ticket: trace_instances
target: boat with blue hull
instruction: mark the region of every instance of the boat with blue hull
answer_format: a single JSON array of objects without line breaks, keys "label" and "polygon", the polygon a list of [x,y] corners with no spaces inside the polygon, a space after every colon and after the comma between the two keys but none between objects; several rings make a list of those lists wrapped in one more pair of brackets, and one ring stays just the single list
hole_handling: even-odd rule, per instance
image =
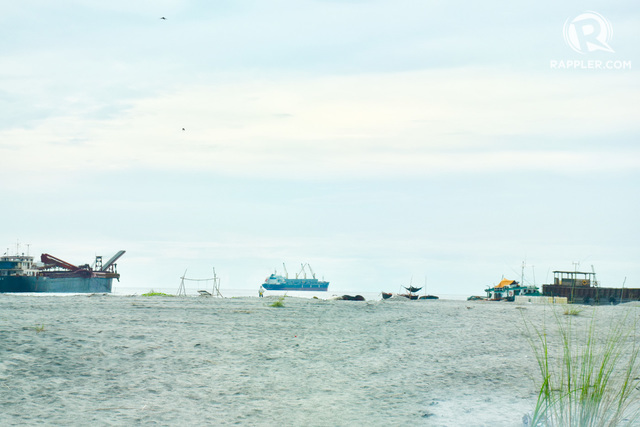
[{"label": "boat with blue hull", "polygon": [[93,268],[87,264],[77,266],[47,254],[41,254],[41,262],[35,262],[33,256],[25,255],[5,255],[0,258],[0,293],[22,293],[26,292],[43,293],[111,293],[113,279],[119,280],[120,275],[116,271],[116,262],[126,251],[120,251],[103,265],[101,256],[97,256]]},{"label": "boat with blue hull", "polygon": [[[285,276],[274,273],[267,277],[262,285],[265,290],[278,291],[319,291],[324,292],[328,290],[329,282],[327,281],[317,279],[315,274],[309,265],[310,264],[302,264],[302,268],[301,272],[297,274],[295,279],[289,279],[287,271],[283,264],[285,272]],[[308,268],[312,278],[307,278],[307,273],[306,268]]]}]

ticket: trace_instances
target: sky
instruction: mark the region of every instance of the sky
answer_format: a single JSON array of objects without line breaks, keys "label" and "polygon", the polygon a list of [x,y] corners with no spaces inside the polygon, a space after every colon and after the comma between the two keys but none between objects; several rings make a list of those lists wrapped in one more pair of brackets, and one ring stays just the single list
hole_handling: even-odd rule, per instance
[{"label": "sky", "polygon": [[0,242],[11,252],[47,253],[79,265],[126,250],[117,267],[122,277],[113,290],[177,290],[181,277],[207,278],[215,267],[223,289],[257,289],[267,275],[285,265],[291,275],[308,262],[319,277],[330,281],[329,293],[397,291],[403,286],[427,284],[428,293],[448,295],[481,295],[504,277],[539,286],[552,280],[554,270],[596,271],[602,286],[640,287],[640,138],[640,49],[640,8],[636,1],[480,2],[407,0],[137,1],[27,0],[0,4]]}]

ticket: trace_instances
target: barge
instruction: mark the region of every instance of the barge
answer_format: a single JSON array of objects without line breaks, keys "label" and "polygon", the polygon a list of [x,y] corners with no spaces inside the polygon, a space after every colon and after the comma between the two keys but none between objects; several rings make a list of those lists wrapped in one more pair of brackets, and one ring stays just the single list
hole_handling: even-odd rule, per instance
[{"label": "barge", "polygon": [[600,287],[595,272],[565,271],[554,271],[554,284],[547,284],[542,286],[543,295],[557,297],[566,297],[569,303],[573,303],[589,305],[615,304],[619,303],[635,301],[640,301],[640,288],[614,288]]}]

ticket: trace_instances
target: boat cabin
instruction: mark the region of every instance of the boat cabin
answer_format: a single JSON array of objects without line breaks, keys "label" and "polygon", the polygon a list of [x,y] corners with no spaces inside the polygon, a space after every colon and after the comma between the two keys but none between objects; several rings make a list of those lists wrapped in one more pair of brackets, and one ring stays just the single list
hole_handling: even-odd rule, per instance
[{"label": "boat cabin", "polygon": [[564,271],[554,271],[554,285],[567,286],[573,286],[571,287],[581,286],[585,287],[598,286],[595,277],[595,272]]},{"label": "boat cabin", "polygon": [[495,301],[504,300],[513,301],[516,296],[525,296],[523,295],[533,296],[540,295],[538,288],[535,286],[521,286],[517,281],[508,279],[503,279],[497,286],[486,289],[487,299]]},{"label": "boat cabin", "polygon": [[4,254],[6,255],[0,257],[0,276],[36,276],[38,272],[33,256],[17,255],[13,256]]}]

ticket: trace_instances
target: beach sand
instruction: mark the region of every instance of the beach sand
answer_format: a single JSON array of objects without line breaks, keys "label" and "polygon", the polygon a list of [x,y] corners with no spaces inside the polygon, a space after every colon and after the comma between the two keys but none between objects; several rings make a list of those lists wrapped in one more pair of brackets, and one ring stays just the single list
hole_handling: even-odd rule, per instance
[{"label": "beach sand", "polygon": [[[517,426],[536,403],[537,391],[533,379],[538,375],[537,363],[523,329],[524,319],[539,324],[550,315],[550,307],[504,303],[453,301],[372,301],[362,302],[285,298],[283,309],[268,306],[277,298],[233,298],[116,296],[112,295],[35,296],[3,294],[0,303],[0,424],[111,425],[153,424],[162,425],[283,425],[336,426],[350,425]],[[621,307],[589,308],[574,321],[587,323],[596,310],[605,318],[620,317],[626,310]]]}]

